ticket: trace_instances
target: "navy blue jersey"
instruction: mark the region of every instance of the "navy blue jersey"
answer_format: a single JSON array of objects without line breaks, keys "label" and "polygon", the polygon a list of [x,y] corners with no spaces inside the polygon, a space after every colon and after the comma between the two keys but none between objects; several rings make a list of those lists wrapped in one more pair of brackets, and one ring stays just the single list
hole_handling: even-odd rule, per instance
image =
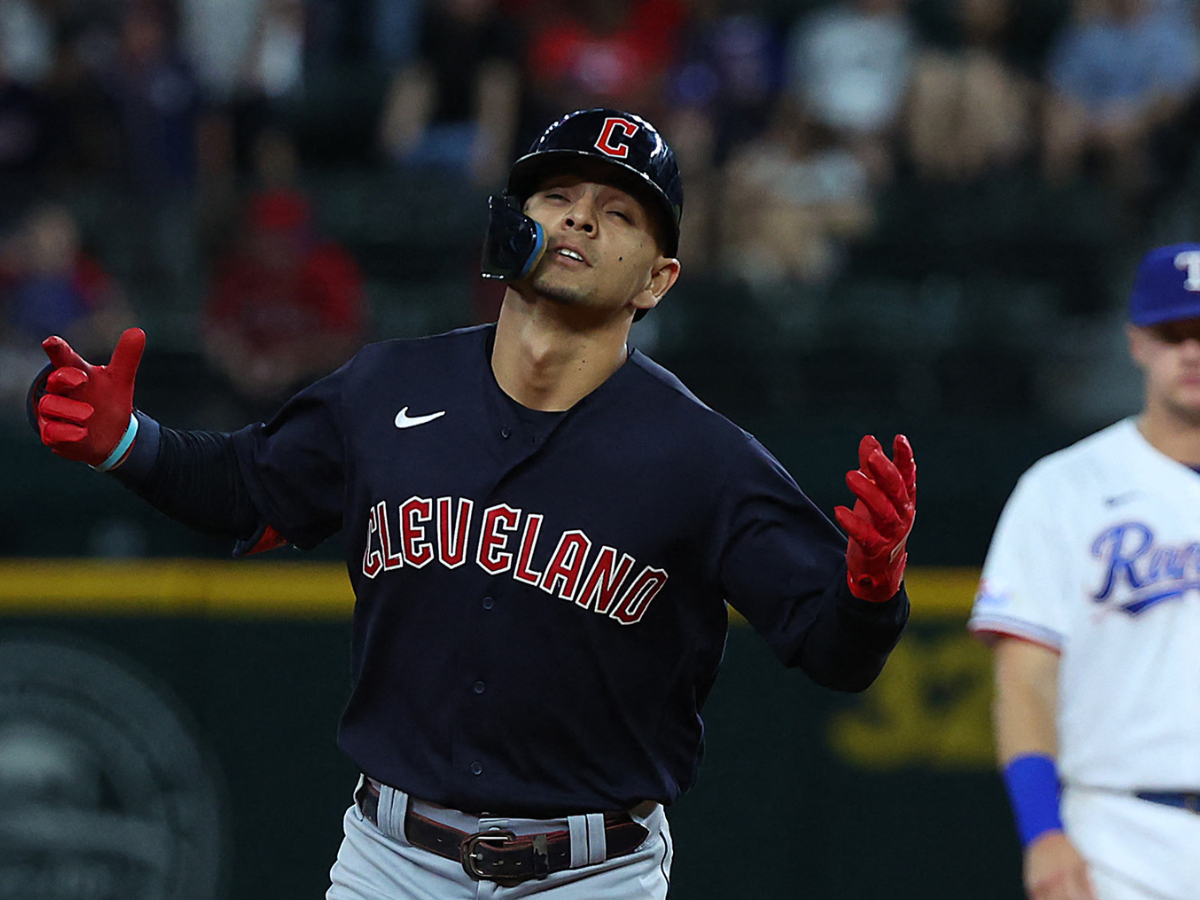
[{"label": "navy blue jersey", "polygon": [[782,661],[835,688],[862,689],[876,676],[905,622],[907,597],[871,605],[850,596],[845,586],[845,539],[758,441],[698,401],[674,376],[637,351],[607,381],[565,413],[530,415],[502,393],[489,366],[494,325],[422,339],[371,344],[341,369],[295,396],[272,421],[233,435],[241,472],[263,521],[299,547],[312,547],[341,530],[355,595],[351,695],[339,729],[339,745],[366,774],[427,800],[468,811],[541,816],[625,808],[647,799],[669,804],[694,783],[704,744],[700,711],[717,674],[727,632],[727,601],[751,622]]}]

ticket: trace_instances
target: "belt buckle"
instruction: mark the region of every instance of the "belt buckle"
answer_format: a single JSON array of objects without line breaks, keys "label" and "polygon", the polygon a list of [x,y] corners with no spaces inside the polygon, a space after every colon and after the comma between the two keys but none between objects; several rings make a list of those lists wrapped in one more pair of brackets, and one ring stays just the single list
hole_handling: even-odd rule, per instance
[{"label": "belt buckle", "polygon": [[460,849],[460,858],[465,871],[474,881],[491,880],[503,886],[511,886],[525,880],[524,878],[497,877],[481,871],[478,867],[478,863],[482,860],[482,856],[478,853],[479,844],[495,844],[498,848],[516,838],[515,832],[507,831],[497,831],[478,832],[469,836],[463,840]]}]

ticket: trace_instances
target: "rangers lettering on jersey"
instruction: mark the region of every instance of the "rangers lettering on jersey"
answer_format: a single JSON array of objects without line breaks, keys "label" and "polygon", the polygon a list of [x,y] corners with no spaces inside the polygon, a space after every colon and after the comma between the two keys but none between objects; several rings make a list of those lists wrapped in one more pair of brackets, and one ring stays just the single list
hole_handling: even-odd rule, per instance
[{"label": "rangers lettering on jersey", "polygon": [[467,498],[424,498],[413,496],[391,511],[386,501],[379,501],[369,511],[361,573],[372,580],[382,573],[406,567],[421,568],[435,560],[446,568],[456,568],[471,558],[483,571],[496,576],[509,573],[511,577],[580,607],[628,625],[639,623],[669,578],[667,571],[646,565],[632,578],[637,563],[633,557],[607,545],[593,553],[594,541],[577,528],[562,532],[542,571],[532,567],[545,516],[498,503],[483,510],[473,546],[469,544],[475,502]]},{"label": "rangers lettering on jersey", "polygon": [[1119,608],[1134,617],[1157,603],[1181,597],[1187,590],[1200,589],[1200,543],[1194,542],[1172,546],[1163,546],[1155,543],[1153,529],[1140,522],[1124,522],[1106,529],[1093,541],[1091,554],[1105,563],[1106,569],[1102,585],[1092,596],[1097,603],[1105,603],[1116,594],[1120,596]]}]

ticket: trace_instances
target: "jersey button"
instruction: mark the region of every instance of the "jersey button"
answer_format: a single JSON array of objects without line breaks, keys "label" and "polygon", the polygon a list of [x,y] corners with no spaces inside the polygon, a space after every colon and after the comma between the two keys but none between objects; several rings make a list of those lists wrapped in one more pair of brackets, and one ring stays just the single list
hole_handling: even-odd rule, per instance
[{"label": "jersey button", "polygon": [[483,694],[486,688],[484,681],[476,681],[473,686],[473,689],[476,694]]},{"label": "jersey button", "polygon": [[473,774],[477,776],[481,775],[483,771],[483,767],[481,763],[477,761],[471,763],[470,770]]},{"label": "jersey button", "polygon": [[495,603],[492,597],[484,597],[482,603],[482,605],[485,610],[490,610],[494,607]]},{"label": "jersey button", "polygon": [[507,439],[511,436],[511,430],[507,427],[502,427],[500,433],[502,438]]}]

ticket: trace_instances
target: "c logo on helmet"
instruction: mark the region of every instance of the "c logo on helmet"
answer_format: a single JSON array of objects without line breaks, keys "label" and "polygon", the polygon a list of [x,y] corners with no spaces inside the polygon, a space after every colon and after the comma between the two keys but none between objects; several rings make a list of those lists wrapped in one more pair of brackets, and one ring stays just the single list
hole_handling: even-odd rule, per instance
[{"label": "c logo on helmet", "polygon": [[635,136],[639,129],[638,125],[624,118],[618,117],[607,117],[604,122],[600,135],[595,144],[596,148],[606,155],[616,158],[625,159],[629,154],[629,144],[619,142],[623,140],[627,141]]}]

